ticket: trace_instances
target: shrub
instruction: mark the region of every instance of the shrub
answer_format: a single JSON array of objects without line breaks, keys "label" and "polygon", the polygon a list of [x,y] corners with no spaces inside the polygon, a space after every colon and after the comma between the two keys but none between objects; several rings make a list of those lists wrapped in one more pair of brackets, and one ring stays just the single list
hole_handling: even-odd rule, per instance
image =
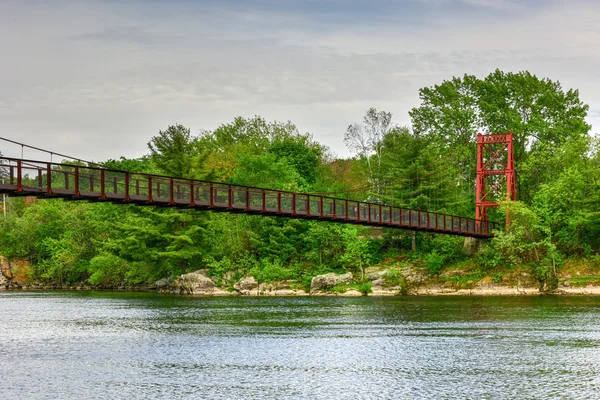
[{"label": "shrub", "polygon": [[495,283],[500,283],[502,281],[503,277],[503,274],[504,273],[500,272],[491,277],[491,280]]},{"label": "shrub", "polygon": [[372,292],[372,286],[371,282],[364,282],[358,287],[358,291],[364,295],[362,296],[365,296]]},{"label": "shrub", "polygon": [[288,279],[291,277],[291,271],[288,269],[282,266],[277,262],[270,262],[266,260],[261,260],[260,265],[255,267],[250,271],[252,276],[259,282],[270,282]]},{"label": "shrub", "polygon": [[446,261],[445,257],[434,250],[430,253],[425,256],[423,260],[426,267],[430,275],[434,275],[438,273],[443,267]]}]

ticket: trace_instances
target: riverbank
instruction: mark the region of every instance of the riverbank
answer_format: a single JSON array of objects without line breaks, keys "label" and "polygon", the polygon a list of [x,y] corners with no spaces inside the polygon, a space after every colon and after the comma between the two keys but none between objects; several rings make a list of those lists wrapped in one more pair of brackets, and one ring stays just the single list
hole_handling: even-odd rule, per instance
[{"label": "riverbank", "polygon": [[49,290],[84,291],[152,291],[167,294],[206,296],[337,296],[341,297],[376,296],[526,296],[549,295],[600,295],[600,276],[594,266],[579,262],[568,263],[557,275],[557,286],[552,290],[540,290],[540,284],[527,269],[517,269],[486,274],[473,265],[464,265],[445,268],[441,273],[432,276],[424,269],[415,264],[391,262],[367,268],[361,276],[347,272],[342,274],[330,273],[314,276],[310,281],[286,280],[259,282],[252,276],[235,279],[232,272],[221,277],[211,276],[210,271],[204,269],[158,281],[150,285],[130,285],[119,283],[110,286],[85,283],[62,284],[50,284],[29,279],[28,264],[23,261],[10,261],[0,257],[0,265],[4,272],[10,270],[12,275],[0,274],[0,290],[42,291]]}]

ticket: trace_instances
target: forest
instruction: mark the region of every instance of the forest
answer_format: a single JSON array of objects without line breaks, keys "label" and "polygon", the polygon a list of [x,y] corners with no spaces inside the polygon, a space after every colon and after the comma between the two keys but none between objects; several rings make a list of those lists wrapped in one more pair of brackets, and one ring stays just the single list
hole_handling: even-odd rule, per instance
[{"label": "forest", "polygon": [[[195,131],[176,123],[148,136],[148,153],[138,158],[105,160],[104,166],[118,169],[310,193],[325,193],[337,197],[474,217],[477,132],[496,133],[514,132],[517,202],[506,202],[490,215],[490,220],[503,222],[493,238],[484,242],[474,255],[464,252],[463,237],[303,220],[161,208],[37,199],[9,198],[5,218],[0,220],[0,255],[9,260],[28,260],[28,279],[61,287],[81,283],[107,288],[151,285],[158,280],[205,268],[215,278],[234,281],[248,275],[263,283],[291,278],[306,287],[316,274],[350,271],[362,280],[365,267],[402,260],[435,276],[448,268],[474,266],[483,274],[493,276],[518,269],[528,270],[546,289],[557,286],[557,273],[572,259],[600,268],[600,141],[586,121],[588,109],[575,89],[565,90],[558,81],[538,77],[526,71],[511,73],[497,70],[483,78],[465,75],[419,90],[420,105],[410,110],[411,126],[395,126],[391,112],[370,108],[341,134],[353,157],[343,160],[290,122],[270,122],[258,116],[251,118],[239,117],[212,130]],[[506,212],[511,216],[508,228],[504,229]],[[8,279],[13,276],[11,271],[2,270]]]}]

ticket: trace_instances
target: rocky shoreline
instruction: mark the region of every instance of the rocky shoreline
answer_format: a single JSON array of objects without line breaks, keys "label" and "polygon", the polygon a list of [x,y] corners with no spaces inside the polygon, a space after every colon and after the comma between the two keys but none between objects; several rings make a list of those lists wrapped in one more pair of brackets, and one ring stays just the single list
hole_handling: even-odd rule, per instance
[{"label": "rocky shoreline", "polygon": [[501,279],[487,276],[473,278],[460,269],[449,270],[433,278],[415,267],[393,268],[371,268],[367,269],[365,276],[356,277],[350,272],[342,274],[331,273],[313,276],[309,287],[293,280],[270,282],[258,282],[252,275],[235,280],[232,273],[221,278],[211,277],[207,270],[200,270],[175,277],[160,280],[149,286],[136,286],[118,285],[111,287],[100,287],[87,284],[69,285],[51,285],[29,281],[23,278],[8,280],[0,274],[0,291],[11,290],[30,291],[53,290],[71,290],[75,291],[98,290],[125,291],[156,291],[156,293],[201,296],[338,296],[342,297],[371,296],[525,296],[548,295],[600,295],[600,286],[592,284],[584,286],[572,286],[567,278],[560,280],[557,288],[551,291],[540,291],[538,283],[526,272],[516,272]]}]

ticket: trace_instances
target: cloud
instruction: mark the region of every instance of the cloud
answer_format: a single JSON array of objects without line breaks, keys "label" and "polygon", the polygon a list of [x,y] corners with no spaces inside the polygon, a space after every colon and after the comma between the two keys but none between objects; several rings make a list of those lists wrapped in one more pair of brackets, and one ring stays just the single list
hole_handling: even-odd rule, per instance
[{"label": "cloud", "polygon": [[361,120],[365,110],[372,106],[392,112],[399,123],[409,124],[408,111],[418,104],[418,89],[467,72],[482,76],[497,68],[513,71],[526,70],[561,81],[565,88],[579,87],[582,98],[598,110],[600,85],[595,78],[600,62],[598,50],[600,5],[585,0],[566,3],[466,0],[390,2],[302,1],[205,1],[201,2],[91,1],[32,3],[13,2],[0,5],[0,43],[4,61],[0,66],[0,128],[7,135],[85,158],[100,159],[142,155],[148,138],[175,121],[194,129],[211,129],[238,116],[262,115],[269,120],[290,120],[341,155],[348,155],[342,141],[347,124]]}]

